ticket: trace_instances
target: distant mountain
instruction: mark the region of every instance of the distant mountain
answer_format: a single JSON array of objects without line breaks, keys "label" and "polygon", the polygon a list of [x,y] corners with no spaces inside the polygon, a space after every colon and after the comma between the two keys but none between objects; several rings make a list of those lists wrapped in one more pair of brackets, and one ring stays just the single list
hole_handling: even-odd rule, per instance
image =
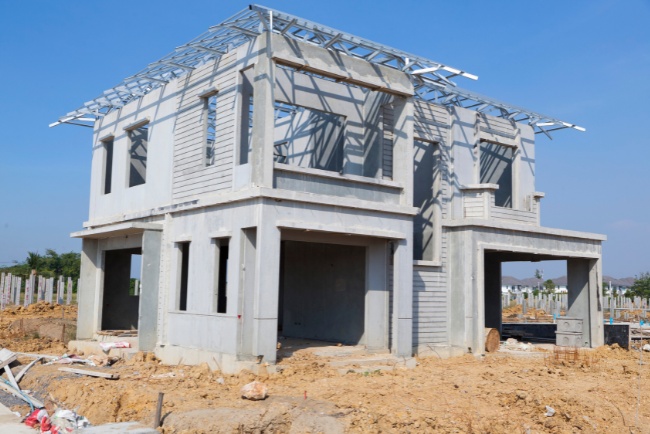
[{"label": "distant mountain", "polygon": [[[541,280],[534,277],[519,279],[512,276],[502,276],[502,285],[510,286],[514,286],[518,285],[532,287],[544,282],[546,279]],[[610,281],[612,286],[631,287],[635,281],[635,277],[616,278],[606,275],[601,279],[608,284]],[[551,278],[555,285],[560,286],[567,286],[567,276],[561,276],[559,277]]]}]

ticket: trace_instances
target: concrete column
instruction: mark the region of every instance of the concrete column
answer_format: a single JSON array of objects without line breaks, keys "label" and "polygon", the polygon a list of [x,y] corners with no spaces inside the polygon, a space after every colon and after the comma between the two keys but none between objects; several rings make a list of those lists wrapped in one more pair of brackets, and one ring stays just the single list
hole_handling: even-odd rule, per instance
[{"label": "concrete column", "polygon": [[501,262],[491,254],[485,254],[484,265],[484,287],[485,323],[485,327],[497,329],[501,335],[502,317],[501,277]]},{"label": "concrete column", "polygon": [[265,32],[257,38],[258,50],[258,55],[254,70],[253,97],[253,118],[251,159],[252,167],[251,180],[254,185],[272,188],[273,184],[274,104],[274,87],[275,83],[274,70],[274,63],[271,56],[272,54],[270,32]]},{"label": "concrete column", "polygon": [[393,179],[403,185],[400,201],[400,205],[413,206],[413,144],[413,98],[395,98],[394,105],[394,114],[395,120],[393,158]]},{"label": "concrete column", "polygon": [[138,332],[138,346],[140,351],[153,351],[155,348],[157,337],[158,309],[159,305],[159,290],[160,266],[162,242],[162,231],[145,230],[143,235],[142,254],[142,269],[139,311]]},{"label": "concrete column", "polygon": [[365,321],[364,331],[365,343],[368,349],[384,349],[388,347],[388,302],[387,273],[386,266],[388,262],[388,251],[386,241],[380,240],[372,243],[367,249],[366,270]]},{"label": "concrete column", "polygon": [[98,305],[99,294],[100,288],[98,284],[99,265],[97,262],[99,254],[98,249],[98,240],[92,239],[83,239],[82,243],[80,276],[77,295],[78,307],[77,339],[91,339],[95,331]]},{"label": "concrete column", "polygon": [[254,314],[255,301],[254,297],[255,285],[257,230],[256,228],[247,228],[242,230],[242,235],[240,239],[240,252],[238,264],[239,272],[239,286],[240,290],[238,298],[239,302],[237,311],[239,319],[238,359],[245,360],[252,358],[253,354],[253,336]]},{"label": "concrete column", "polygon": [[395,250],[393,258],[393,343],[392,352],[398,356],[409,357],[412,355],[413,299],[413,271],[412,267],[413,261],[413,254],[411,242],[409,242],[412,238],[410,237],[406,240],[401,240],[395,243]]},{"label": "concrete column", "polygon": [[600,259],[568,259],[567,264],[567,274],[568,304],[567,317],[583,318],[583,340],[586,346],[592,347],[602,345],[604,341],[603,328],[603,318],[601,296],[602,289],[599,280],[601,263]]},{"label": "concrete column", "polygon": [[257,356],[264,356],[263,360],[273,364],[276,360],[279,290],[280,254],[280,231],[271,219],[263,213],[264,205],[258,222],[256,248],[254,293],[253,326],[253,354]]}]

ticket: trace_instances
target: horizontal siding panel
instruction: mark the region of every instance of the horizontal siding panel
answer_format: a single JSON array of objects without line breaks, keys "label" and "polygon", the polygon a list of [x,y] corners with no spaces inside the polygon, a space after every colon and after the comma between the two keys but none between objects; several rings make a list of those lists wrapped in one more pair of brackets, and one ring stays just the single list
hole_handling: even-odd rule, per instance
[{"label": "horizontal siding panel", "polygon": [[[173,200],[180,200],[188,197],[231,189],[236,115],[234,111],[236,104],[238,77],[238,64],[236,51],[225,55],[215,62],[211,62],[196,69],[183,80],[179,80],[179,96],[177,100],[179,111],[175,128],[175,141],[173,187]],[[201,122],[204,104],[198,96],[210,87],[215,87],[219,92],[217,107],[217,134],[215,146],[215,165],[205,166],[204,162],[205,150],[204,124]]]}]

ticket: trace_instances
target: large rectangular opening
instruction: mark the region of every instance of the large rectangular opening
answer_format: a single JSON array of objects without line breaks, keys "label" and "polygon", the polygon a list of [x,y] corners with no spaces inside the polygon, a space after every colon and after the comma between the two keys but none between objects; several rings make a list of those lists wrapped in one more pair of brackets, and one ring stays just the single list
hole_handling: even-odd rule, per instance
[{"label": "large rectangular opening", "polygon": [[112,137],[108,139],[103,141],[102,143],[104,150],[104,157],[103,190],[103,194],[110,194],[112,190],[112,181],[113,159],[113,155],[114,141]]},{"label": "large rectangular opening", "polygon": [[440,148],[437,143],[416,139],[414,143],[414,164],[413,205],[419,209],[414,219],[413,229],[414,233],[413,246],[413,260],[433,261],[438,259],[439,241],[438,228],[440,216],[436,209],[439,204],[439,198],[441,194],[440,168],[439,164],[440,156]]},{"label": "large rectangular opening", "polygon": [[141,256],[142,252],[140,248],[132,249],[108,250],[104,252],[104,283],[102,313],[102,330],[138,330],[139,304],[140,299],[138,291],[139,287],[136,283],[140,281],[141,265]]},{"label": "large rectangular opening", "polygon": [[512,208],[512,192],[513,174],[512,170],[513,154],[513,148],[490,142],[482,141],[480,147],[480,183],[484,184],[488,183],[497,184],[499,188],[495,191],[495,206]]},{"label": "large rectangular opening", "polygon": [[144,184],[146,180],[147,163],[149,124],[145,124],[129,130],[127,132],[129,140],[129,174],[128,183],[129,187],[132,187]]},{"label": "large rectangular opening", "polygon": [[274,110],[274,157],[276,162],[306,168],[312,168],[336,172],[341,172],[343,164],[343,149],[345,133],[345,117],[340,115],[279,101],[275,101]]},{"label": "large rectangular opening", "polygon": [[190,242],[181,242],[177,243],[178,255],[178,282],[177,309],[180,311],[187,311],[188,292],[190,249]]},{"label": "large rectangular opening", "polygon": [[218,238],[213,240],[215,248],[214,290],[213,303],[213,312],[220,313],[227,313],[227,273],[229,254],[229,238]]},{"label": "large rectangular opening", "polygon": [[[503,339],[514,338],[518,341],[577,347],[589,346],[592,339],[590,322],[589,301],[592,296],[590,292],[590,259],[575,258],[518,252],[486,251],[484,258],[484,309],[485,327],[498,329]],[[565,328],[564,324],[571,324],[570,328]]]},{"label": "large rectangular opening", "polygon": [[282,241],[281,247],[280,294],[278,318],[279,335],[286,337],[317,340],[355,345],[361,343],[364,333],[366,284],[366,247],[296,241]]}]

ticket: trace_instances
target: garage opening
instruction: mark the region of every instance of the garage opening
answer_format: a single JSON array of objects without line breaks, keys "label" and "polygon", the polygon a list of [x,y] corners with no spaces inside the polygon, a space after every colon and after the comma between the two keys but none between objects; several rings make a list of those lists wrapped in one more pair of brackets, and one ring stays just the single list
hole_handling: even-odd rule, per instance
[{"label": "garage opening", "polygon": [[101,330],[137,330],[138,324],[140,293],[139,285],[141,269],[141,258],[142,252],[141,248],[113,250],[105,251],[103,305]]},{"label": "garage opening", "polygon": [[[588,259],[503,251],[486,251],[484,259],[484,309],[485,327],[497,329],[500,333],[502,340],[510,338],[523,342],[543,343],[574,347],[590,346],[591,340],[589,304],[591,296],[597,293],[597,288],[590,289],[590,273],[596,273],[593,269],[595,261]],[[510,275],[516,270],[520,273],[519,278]]]},{"label": "garage opening", "polygon": [[366,279],[366,247],[362,246],[341,245],[287,240],[281,243],[280,280],[278,323],[278,335],[284,337],[324,341],[352,345],[359,344],[364,334]]}]

